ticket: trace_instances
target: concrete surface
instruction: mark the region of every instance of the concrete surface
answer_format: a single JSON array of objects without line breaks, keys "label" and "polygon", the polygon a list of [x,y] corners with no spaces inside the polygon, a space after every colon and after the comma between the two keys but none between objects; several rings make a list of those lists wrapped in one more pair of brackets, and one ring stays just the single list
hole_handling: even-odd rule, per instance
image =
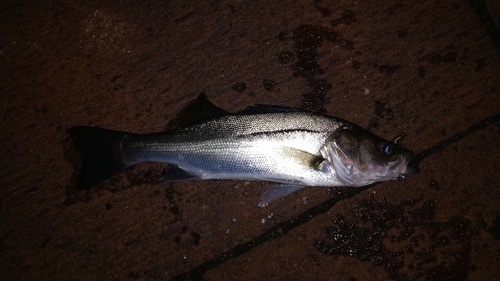
[{"label": "concrete surface", "polygon": [[[500,274],[500,122],[500,59],[497,14],[489,14],[476,6],[484,1],[302,1],[168,1],[122,1],[117,2],[87,1],[2,1],[0,5],[0,113],[2,118],[0,140],[0,251],[2,280],[430,280],[495,280]],[[345,118],[389,140],[401,135],[403,144],[418,154],[491,116],[489,125],[462,138],[456,136],[442,151],[422,157],[419,174],[403,182],[386,182],[351,194],[348,189],[307,188],[272,203],[265,209],[255,207],[269,182],[207,181],[172,184],[157,183],[165,166],[157,163],[137,165],[90,191],[78,191],[74,185],[80,159],[66,130],[74,125],[88,125],[140,133],[163,131],[183,107],[203,91],[212,102],[231,112],[259,103],[301,107]],[[488,11],[499,11],[498,1],[486,1]]]}]

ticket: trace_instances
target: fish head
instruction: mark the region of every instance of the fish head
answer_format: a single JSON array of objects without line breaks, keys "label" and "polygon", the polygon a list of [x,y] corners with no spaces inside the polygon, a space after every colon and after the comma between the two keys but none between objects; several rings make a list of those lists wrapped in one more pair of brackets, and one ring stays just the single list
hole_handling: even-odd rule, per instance
[{"label": "fish head", "polygon": [[418,173],[418,168],[414,167],[408,167],[408,163],[413,155],[411,151],[401,146],[379,137],[361,128],[354,127],[354,128],[343,129],[333,134],[328,138],[326,148],[326,156],[335,170],[336,175],[338,179],[348,186],[362,186],[377,182],[392,180],[405,180],[407,176]]}]

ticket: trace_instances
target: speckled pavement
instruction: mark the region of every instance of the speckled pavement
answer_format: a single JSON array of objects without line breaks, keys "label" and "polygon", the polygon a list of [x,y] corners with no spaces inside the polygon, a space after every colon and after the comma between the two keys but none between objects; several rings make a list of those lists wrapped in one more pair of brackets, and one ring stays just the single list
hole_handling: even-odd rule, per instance
[{"label": "speckled pavement", "polygon": [[[498,1],[278,1],[175,1],[126,1],[116,2],[90,1],[1,1],[0,6],[0,229],[1,280],[440,280],[495,280],[500,274],[500,37],[498,29],[500,10]],[[309,187],[271,203],[267,208],[256,207],[263,191],[273,183],[219,180],[169,184],[159,182],[166,165],[155,163],[140,164],[85,192],[75,188],[80,159],[66,130],[79,124],[140,133],[158,132],[175,126],[176,115],[202,92],[215,104],[233,113],[257,103],[300,107],[347,119],[387,139],[402,137],[400,142],[419,155],[420,173],[402,182],[386,182],[362,189]]]}]

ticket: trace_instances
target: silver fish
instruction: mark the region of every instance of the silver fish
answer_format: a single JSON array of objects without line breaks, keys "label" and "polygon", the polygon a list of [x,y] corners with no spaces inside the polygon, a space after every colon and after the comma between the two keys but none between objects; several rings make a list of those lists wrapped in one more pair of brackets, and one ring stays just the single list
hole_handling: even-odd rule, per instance
[{"label": "silver fish", "polygon": [[[168,182],[179,182],[193,180],[218,179],[256,180],[272,181],[281,184],[268,188],[263,194],[258,206],[263,207],[273,200],[289,194],[306,186],[362,186],[377,182],[392,180],[404,180],[406,176],[418,173],[418,167],[407,167],[413,153],[406,148],[378,137],[356,125],[342,119],[293,108],[276,106],[260,105],[253,106],[240,113],[230,114],[217,107],[201,96],[196,100],[197,109],[188,121],[191,124],[182,129],[152,134],[135,134],[92,127],[78,126],[70,129],[70,133],[83,157],[82,168],[78,178],[79,189],[88,189],[103,182],[115,174],[129,167],[142,162],[160,162],[172,164],[162,180]],[[204,121],[198,121],[202,117],[211,117]]]}]

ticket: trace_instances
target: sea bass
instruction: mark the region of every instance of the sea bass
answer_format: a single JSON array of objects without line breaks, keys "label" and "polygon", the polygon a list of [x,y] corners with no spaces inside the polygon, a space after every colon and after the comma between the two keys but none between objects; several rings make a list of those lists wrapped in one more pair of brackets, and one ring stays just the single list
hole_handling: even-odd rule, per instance
[{"label": "sea bass", "polygon": [[195,113],[186,121],[190,124],[183,129],[149,134],[136,134],[93,127],[77,126],[69,130],[77,148],[83,156],[82,167],[78,177],[78,188],[88,189],[105,181],[112,176],[131,166],[144,162],[161,162],[171,164],[163,180],[167,182],[213,179],[259,180],[276,182],[280,184],[269,188],[263,194],[258,206],[263,207],[273,200],[289,194],[306,186],[351,186],[356,187],[389,180],[405,180],[406,176],[418,173],[418,168],[406,166],[414,153],[405,148],[381,138],[346,120],[290,107],[262,105],[255,105],[240,113],[230,114],[211,103],[202,94],[195,102],[196,108]]}]

